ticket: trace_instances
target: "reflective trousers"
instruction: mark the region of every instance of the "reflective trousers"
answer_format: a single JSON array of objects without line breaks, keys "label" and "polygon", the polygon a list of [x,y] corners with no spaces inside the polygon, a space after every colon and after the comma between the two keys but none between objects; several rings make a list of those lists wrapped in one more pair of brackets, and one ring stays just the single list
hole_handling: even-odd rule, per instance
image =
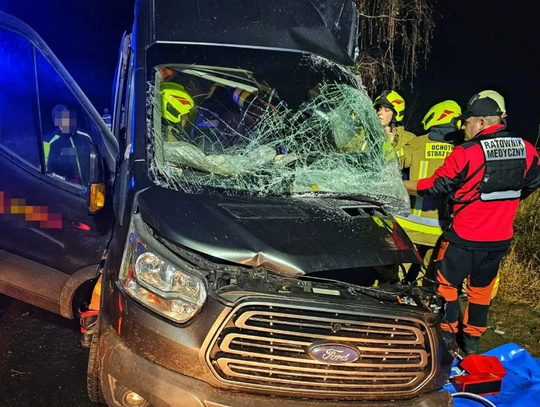
[{"label": "reflective trousers", "polygon": [[449,332],[457,333],[459,314],[458,289],[455,287],[460,287],[464,279],[467,279],[466,291],[468,300],[463,318],[463,331],[473,336],[480,337],[486,331],[488,311],[501,260],[508,250],[489,251],[467,248],[443,240],[441,244],[435,260],[436,264],[437,279],[440,284],[438,290],[439,294],[443,296],[447,302],[446,306],[445,319],[441,325],[442,329]]}]

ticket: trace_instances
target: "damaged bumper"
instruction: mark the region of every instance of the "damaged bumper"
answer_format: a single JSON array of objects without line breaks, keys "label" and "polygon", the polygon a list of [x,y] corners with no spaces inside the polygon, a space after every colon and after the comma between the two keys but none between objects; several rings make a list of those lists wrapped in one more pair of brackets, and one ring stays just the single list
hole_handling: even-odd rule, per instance
[{"label": "damaged bumper", "polygon": [[101,382],[105,398],[109,406],[115,406],[120,405],[115,401],[114,388],[116,383],[141,395],[154,407],[237,407],[273,407],[277,405],[284,407],[419,407],[450,407],[454,405],[449,392],[436,392],[424,395],[411,400],[391,401],[373,401],[367,402],[349,401],[307,400],[273,397],[219,390],[203,382],[169,370],[134,353],[125,345],[110,326],[106,326],[100,338],[100,350],[102,370]]}]

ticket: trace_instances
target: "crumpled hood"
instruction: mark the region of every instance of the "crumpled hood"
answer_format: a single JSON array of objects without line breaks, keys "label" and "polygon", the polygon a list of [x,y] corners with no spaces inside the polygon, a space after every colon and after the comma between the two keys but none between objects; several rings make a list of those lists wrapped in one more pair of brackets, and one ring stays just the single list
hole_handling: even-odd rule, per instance
[{"label": "crumpled hood", "polygon": [[138,205],[142,218],[158,233],[167,239],[194,251],[227,261],[250,266],[263,266],[273,270],[299,275],[329,270],[337,270],[414,262],[418,259],[411,242],[393,218],[374,212],[376,208],[368,203],[316,197],[310,198],[231,197],[220,195],[205,195],[187,194],[155,186],[146,190],[138,196]]}]

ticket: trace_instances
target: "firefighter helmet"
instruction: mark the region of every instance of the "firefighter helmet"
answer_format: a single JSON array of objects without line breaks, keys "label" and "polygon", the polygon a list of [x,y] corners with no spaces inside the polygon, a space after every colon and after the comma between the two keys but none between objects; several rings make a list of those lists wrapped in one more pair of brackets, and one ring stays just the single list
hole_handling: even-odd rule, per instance
[{"label": "firefighter helmet", "polygon": [[446,100],[433,106],[426,114],[422,121],[423,126],[426,131],[430,129],[431,127],[439,125],[450,124],[454,125],[459,130],[461,122],[458,119],[461,114],[461,109],[459,105],[454,101],[450,100]]},{"label": "firefighter helmet", "polygon": [[469,101],[468,106],[471,106],[476,100],[486,98],[490,98],[494,100],[499,107],[502,113],[503,118],[507,116],[504,97],[499,93],[495,91],[491,90],[485,90],[474,95]]},{"label": "firefighter helmet", "polygon": [[383,106],[390,108],[394,112],[393,121],[400,122],[404,119],[405,103],[404,99],[395,91],[391,91],[385,90],[381,95],[376,98],[373,104],[376,110]]},{"label": "firefighter helmet", "polygon": [[173,123],[180,123],[182,116],[188,114],[195,106],[195,102],[182,85],[174,82],[165,82],[161,84],[162,108],[162,113],[163,117]]}]

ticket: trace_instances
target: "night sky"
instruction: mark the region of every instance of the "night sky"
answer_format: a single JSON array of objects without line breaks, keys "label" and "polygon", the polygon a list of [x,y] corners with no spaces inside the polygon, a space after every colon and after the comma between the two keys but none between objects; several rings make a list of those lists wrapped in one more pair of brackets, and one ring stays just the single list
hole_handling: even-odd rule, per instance
[{"label": "night sky", "polygon": [[[539,35],[540,23],[538,19],[540,7],[532,1],[513,2],[498,0],[467,0],[439,1],[435,3],[436,25],[431,54],[426,69],[422,66],[414,83],[414,92],[406,86],[399,90],[406,99],[407,106],[406,121],[408,128],[422,135],[420,122],[427,110],[434,104],[447,99],[454,99],[464,108],[471,95],[487,88],[496,90],[505,95],[509,117],[509,129],[534,142],[537,138],[540,121],[540,75],[538,71]],[[130,32],[133,19],[133,0],[89,0],[85,2],[69,0],[0,0],[0,9],[20,18],[36,30],[58,56],[100,112],[110,105],[112,81],[121,37],[124,31]]]},{"label": "night sky", "polygon": [[496,90],[505,96],[510,130],[531,141],[536,140],[540,123],[540,113],[539,34],[540,24],[539,17],[540,7],[537,1],[467,0],[444,1],[440,0],[435,3],[435,10],[442,15],[436,16],[435,32],[427,68],[420,71],[414,85],[415,93],[402,92],[408,101],[416,99],[409,124],[412,130],[422,131],[420,122],[427,111],[434,104],[446,99],[455,99],[464,109],[471,95],[486,89]]}]

